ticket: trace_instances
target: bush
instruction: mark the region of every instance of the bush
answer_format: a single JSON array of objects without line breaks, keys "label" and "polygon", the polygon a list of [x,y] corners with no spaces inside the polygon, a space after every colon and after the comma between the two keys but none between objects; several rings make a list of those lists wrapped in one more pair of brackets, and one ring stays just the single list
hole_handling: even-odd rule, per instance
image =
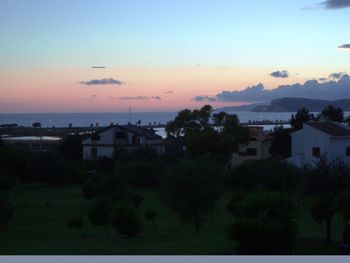
[{"label": "bush", "polygon": [[287,255],[292,253],[292,249],[295,241],[296,231],[294,224],[290,221],[279,220],[266,217],[260,217],[256,218],[246,218],[237,220],[229,227],[229,237],[237,242],[236,250],[238,254],[245,255]]},{"label": "bush", "polygon": [[296,235],[296,227],[292,219],[294,212],[294,203],[289,194],[272,192],[257,192],[259,193],[245,194],[239,193],[233,196],[228,204],[227,209],[234,215],[236,219],[233,224],[229,227],[229,237],[237,242],[237,253],[242,254],[291,254]]},{"label": "bush", "polygon": [[89,213],[88,215],[89,219],[94,226],[103,226],[105,229],[106,235],[109,236],[109,234],[107,228],[111,221],[110,216],[111,211],[112,207],[112,202],[107,198],[99,198],[89,206]]},{"label": "bush", "polygon": [[83,219],[80,217],[76,217],[74,218],[73,218],[67,222],[67,226],[70,228],[77,230],[77,231],[82,229],[83,225]]},{"label": "bush", "polygon": [[112,221],[112,225],[116,230],[119,233],[128,237],[134,237],[142,232],[143,229],[143,225],[142,220],[136,208],[129,202],[125,201],[121,201],[113,208],[111,217]]},{"label": "bush", "polygon": [[89,200],[102,196],[111,196],[122,188],[122,184],[119,178],[120,177],[109,175],[99,174],[94,176],[87,181],[83,187],[83,192],[84,198]]},{"label": "bush", "polygon": [[154,209],[150,208],[148,208],[148,209],[144,211],[143,216],[145,219],[153,223],[155,228],[156,225],[156,219],[158,215],[156,211]]}]

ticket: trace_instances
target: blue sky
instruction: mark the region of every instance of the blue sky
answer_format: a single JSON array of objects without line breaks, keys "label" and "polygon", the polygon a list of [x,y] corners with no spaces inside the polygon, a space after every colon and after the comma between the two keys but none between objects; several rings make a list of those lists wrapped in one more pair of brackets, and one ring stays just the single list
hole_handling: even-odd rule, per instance
[{"label": "blue sky", "polygon": [[319,4],[321,0],[295,0],[291,1],[261,0],[241,1],[237,0],[197,1],[192,0],[180,1],[135,1],[101,0],[97,1],[69,0],[0,0],[0,64],[1,68],[12,67],[39,67],[43,66],[64,67],[82,67],[98,64],[114,67],[137,66],[189,66],[197,64],[209,66],[228,66],[265,67],[292,66],[303,67],[314,66],[341,67],[349,64],[349,56],[337,50],[337,46],[350,42],[348,31],[350,9],[328,10]]}]

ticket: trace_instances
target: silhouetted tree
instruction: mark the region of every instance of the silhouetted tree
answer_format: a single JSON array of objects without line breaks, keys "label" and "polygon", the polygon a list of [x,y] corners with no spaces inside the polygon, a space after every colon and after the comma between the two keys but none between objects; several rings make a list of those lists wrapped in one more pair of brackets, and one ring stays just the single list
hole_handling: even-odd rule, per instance
[{"label": "silhouetted tree", "polygon": [[209,162],[204,162],[192,160],[182,160],[177,163],[169,173],[164,182],[162,197],[163,200],[166,205],[177,213],[182,221],[194,224],[196,233],[199,233],[205,214],[209,213],[213,209],[216,202],[219,198],[221,193],[220,188],[220,182],[222,171],[217,165]]},{"label": "silhouetted tree", "polygon": [[304,182],[304,190],[305,196],[309,198],[311,202],[311,206],[310,208],[313,219],[317,222],[321,224],[325,223],[326,227],[326,241],[331,242],[331,225],[333,217],[337,211],[344,192],[349,186],[349,177],[348,170],[342,160],[329,161],[325,155],[322,155],[315,164],[315,167],[306,169],[303,176]]},{"label": "silhouetted tree", "polygon": [[113,208],[111,216],[112,224],[116,231],[122,235],[126,235],[128,237],[133,237],[141,233],[143,229],[142,219],[134,205],[129,202],[125,201],[117,202],[117,205]]},{"label": "silhouetted tree", "polygon": [[310,113],[308,109],[304,108],[300,109],[299,109],[295,115],[293,114],[292,113],[291,120],[291,125],[294,130],[299,130],[303,128],[303,123],[307,122],[314,119],[314,118],[313,114]]},{"label": "silhouetted tree", "polygon": [[323,109],[320,115],[322,117],[326,119],[326,120],[338,122],[342,122],[344,119],[344,114],[343,110],[339,107],[334,107],[333,105],[329,105],[324,109]]},{"label": "silhouetted tree", "polygon": [[82,155],[83,150],[82,147],[82,136],[80,135],[68,135],[59,142],[58,147],[58,151],[61,155],[70,160],[81,160],[83,156]]},{"label": "silhouetted tree", "polygon": [[11,218],[13,214],[14,211],[12,205],[6,196],[2,194],[0,194],[0,230],[4,229],[7,225],[9,218]]},{"label": "silhouetted tree", "polygon": [[32,125],[33,128],[41,128],[42,126],[40,122],[34,122]]},{"label": "silhouetted tree", "polygon": [[279,127],[274,127],[273,131],[271,133],[272,137],[273,137],[271,145],[271,154],[274,158],[275,157],[287,158],[291,156],[291,138],[290,134],[292,130],[283,128],[283,126],[277,126]]},{"label": "silhouetted tree", "polygon": [[263,192],[244,194],[240,192],[231,199],[227,207],[230,213],[232,213],[235,217],[234,223],[230,225],[229,232],[230,239],[237,241],[237,245],[236,249],[238,254],[259,255],[270,254],[274,255],[281,254],[291,254],[296,236],[296,227],[292,219],[294,214],[294,203],[290,196],[284,193],[272,192]]}]

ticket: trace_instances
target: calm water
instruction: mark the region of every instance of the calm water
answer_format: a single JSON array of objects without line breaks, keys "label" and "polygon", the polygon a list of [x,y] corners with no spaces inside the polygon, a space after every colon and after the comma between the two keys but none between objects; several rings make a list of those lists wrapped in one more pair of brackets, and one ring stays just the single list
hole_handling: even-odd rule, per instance
[{"label": "calm water", "polygon": [[[120,112],[118,113],[47,113],[25,114],[0,114],[0,124],[8,124],[15,123],[21,126],[31,126],[35,122],[40,122],[43,127],[68,127],[70,123],[74,127],[87,127],[92,124],[95,126],[97,122],[101,126],[106,126],[112,124],[127,124],[128,122],[135,123],[139,121],[144,125],[159,123],[165,124],[169,121],[174,119],[178,112],[134,112],[130,114],[127,112]],[[245,123],[249,121],[259,121],[268,120],[272,121],[281,120],[289,120],[293,112],[269,113],[241,112],[228,112],[237,114],[241,122]],[[350,112],[346,112],[344,116],[348,116]]]},{"label": "calm water", "polygon": [[[21,126],[31,126],[35,122],[40,122],[43,127],[68,127],[70,123],[74,127],[87,127],[92,124],[95,126],[97,122],[101,126],[111,125],[111,123],[117,124],[127,124],[128,122],[135,123],[139,121],[144,125],[159,123],[165,124],[169,121],[174,119],[177,113],[178,112],[135,112],[130,114],[127,112],[120,112],[118,113],[46,113],[24,114],[0,114],[0,124],[8,124],[15,123]],[[265,113],[243,112],[230,112],[237,114],[239,117],[241,122],[269,120],[273,121],[278,120],[289,120],[292,113]]]}]

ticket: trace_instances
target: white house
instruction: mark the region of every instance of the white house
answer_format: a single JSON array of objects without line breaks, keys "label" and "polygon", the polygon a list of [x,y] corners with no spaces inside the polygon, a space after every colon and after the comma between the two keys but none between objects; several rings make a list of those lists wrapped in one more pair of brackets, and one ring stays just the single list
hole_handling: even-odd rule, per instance
[{"label": "white house", "polygon": [[303,125],[303,129],[296,131],[291,134],[292,140],[292,152],[291,157],[287,159],[288,162],[302,168],[305,164],[313,165],[321,155],[326,155],[329,161],[340,158],[348,165],[350,165],[350,129],[347,127],[341,124],[333,122],[308,122]]},{"label": "white house", "polygon": [[164,151],[162,144],[162,137],[158,135],[152,130],[133,125],[116,125],[107,127],[92,135],[88,138],[82,141],[83,149],[83,159],[94,159],[100,157],[113,157],[116,150],[121,149],[125,149],[129,151],[137,149],[141,147],[149,147],[153,149],[161,155]]},{"label": "white house", "polygon": [[249,130],[250,140],[247,145],[243,145],[239,150],[238,153],[233,153],[231,159],[230,164],[231,168],[233,168],[244,162],[255,160],[263,160],[267,159],[271,157],[271,151],[272,137],[268,135],[263,131],[263,127],[248,127]]}]

